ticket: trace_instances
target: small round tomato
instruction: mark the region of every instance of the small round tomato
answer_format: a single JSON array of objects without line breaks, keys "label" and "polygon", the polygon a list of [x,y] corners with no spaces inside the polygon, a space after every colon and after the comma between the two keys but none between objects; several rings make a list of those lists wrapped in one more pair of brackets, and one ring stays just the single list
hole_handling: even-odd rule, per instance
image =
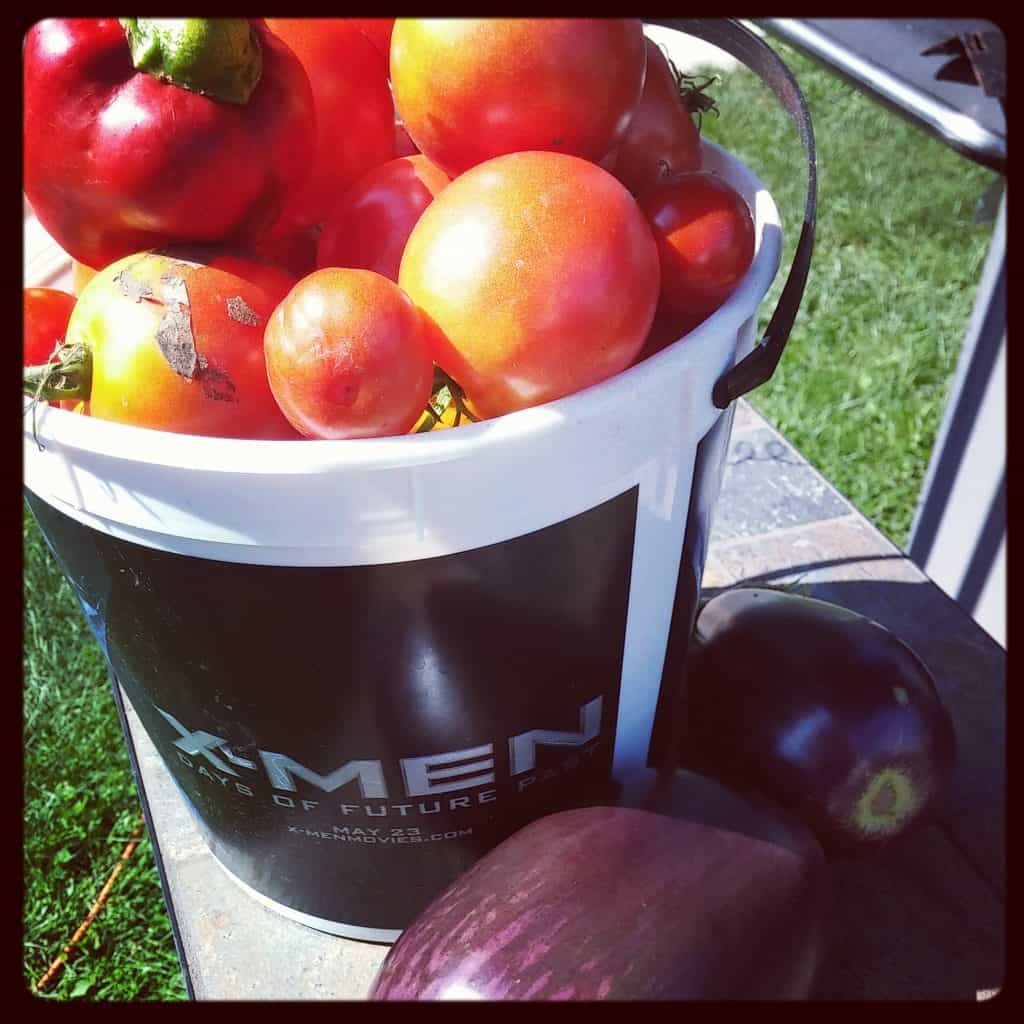
[{"label": "small round tomato", "polygon": [[270,387],[283,412],[298,431],[308,438],[334,439],[384,436],[407,433],[420,417],[431,394],[433,364],[420,312],[394,282],[372,271],[347,268],[323,268],[300,280],[275,310],[265,330],[265,355]]},{"label": "small round tomato", "polygon": [[83,289],[68,324],[66,348],[87,353],[91,369],[91,386],[87,395],[91,416],[147,428],[199,435],[243,438],[294,439],[298,436],[279,410],[268,385],[263,352],[263,328],[276,305],[295,281],[281,269],[229,254],[213,254],[195,247],[128,255],[96,274]]},{"label": "small round tomato", "polygon": [[394,159],[373,169],[348,188],[326,221],[317,249],[317,266],[322,267],[346,267],[372,270],[397,282],[402,254],[409,235],[421,215],[434,198],[450,181],[449,177],[422,155]]},{"label": "small round tomato", "polygon": [[749,269],[754,256],[755,230],[750,211],[743,197],[725,180],[709,171],[678,176],[655,186],[639,197],[638,204],[652,227],[657,245],[661,270],[661,290],[658,313],[688,329],[709,316],[723,304]]},{"label": "small round tomato", "polygon": [[453,180],[426,209],[410,235],[401,264],[398,283],[429,318],[435,361],[462,387],[475,409],[485,416],[494,416],[559,398],[609,378],[631,364],[641,348],[654,316],[659,286],[658,256],[651,230],[633,197],[614,177],[592,162],[559,153],[519,152],[492,159]]},{"label": "small round tomato", "polygon": [[365,171],[394,157],[395,111],[387,79],[387,68],[374,44],[347,18],[268,18],[267,27],[291,48],[307,73],[312,87],[317,124],[317,154],[311,171],[303,186],[293,194],[277,223],[275,231],[321,223],[343,189]]},{"label": "small round tomato", "polygon": [[701,143],[697,126],[682,100],[676,79],[667,59],[658,45],[649,38],[645,40],[647,53],[646,75],[642,96],[625,133],[615,150],[608,169],[636,196],[661,181],[676,174],[698,171],[701,164]]},{"label": "small round tomato", "polygon": [[47,363],[59,345],[63,343],[70,317],[76,302],[75,296],[58,289],[32,287],[23,290],[23,367],[36,366]]},{"label": "small round tomato", "polygon": [[419,149],[452,177],[493,156],[526,150],[548,150],[598,161],[620,139],[641,96],[646,60],[642,24],[638,19],[497,19],[396,19],[391,41],[390,69],[396,107],[410,136]]}]

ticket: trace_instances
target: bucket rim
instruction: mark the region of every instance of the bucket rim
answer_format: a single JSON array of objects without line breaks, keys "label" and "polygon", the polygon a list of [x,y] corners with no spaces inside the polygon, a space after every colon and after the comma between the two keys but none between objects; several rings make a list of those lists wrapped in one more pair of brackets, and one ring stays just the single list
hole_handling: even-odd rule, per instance
[{"label": "bucket rim", "polygon": [[[288,475],[352,467],[381,469],[422,465],[469,457],[492,444],[545,432],[566,423],[578,424],[606,411],[609,405],[627,405],[650,388],[655,377],[665,373],[681,375],[705,363],[717,346],[733,344],[741,325],[756,314],[777,273],[781,259],[781,218],[773,197],[754,172],[728,150],[710,140],[702,138],[702,168],[723,175],[746,196],[755,224],[755,252],[752,264],[732,294],[716,312],[683,337],[610,378],[560,398],[499,416],[451,429],[374,438],[277,440],[214,437],[157,430],[88,417],[54,406],[37,406],[33,420],[32,399],[23,395],[23,434],[26,458],[51,445],[69,455],[77,451],[176,469]],[[708,426],[719,413],[710,400],[715,380],[707,381]]]}]

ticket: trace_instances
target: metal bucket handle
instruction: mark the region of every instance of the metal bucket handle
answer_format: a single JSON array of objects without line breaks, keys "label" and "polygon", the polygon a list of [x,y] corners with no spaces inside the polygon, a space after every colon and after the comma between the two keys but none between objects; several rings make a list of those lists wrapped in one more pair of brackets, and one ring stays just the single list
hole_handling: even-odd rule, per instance
[{"label": "metal bucket handle", "polygon": [[812,255],[817,203],[816,153],[812,125],[805,99],[788,67],[766,43],[734,19],[649,18],[645,20],[701,39],[729,53],[758,75],[772,91],[795,123],[807,160],[807,187],[803,224],[788,277],[762,339],[747,356],[718,379],[711,394],[716,408],[724,409],[733,401],[769,379],[780,360],[802,300]]}]

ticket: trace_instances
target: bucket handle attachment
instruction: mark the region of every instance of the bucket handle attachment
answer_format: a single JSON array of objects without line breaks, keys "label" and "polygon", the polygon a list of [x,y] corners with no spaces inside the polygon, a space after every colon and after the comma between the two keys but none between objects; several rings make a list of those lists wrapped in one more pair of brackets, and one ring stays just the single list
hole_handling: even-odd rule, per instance
[{"label": "bucket handle attachment", "polygon": [[807,160],[807,186],[803,224],[788,277],[763,337],[749,354],[720,377],[713,386],[712,399],[717,409],[724,409],[733,401],[768,380],[779,362],[802,300],[811,260],[817,208],[817,174],[815,145],[810,115],[804,97],[788,67],[772,49],[756,35],[734,19],[672,18],[649,18],[644,21],[674,29],[712,44],[729,53],[758,75],[771,90],[795,123]]}]

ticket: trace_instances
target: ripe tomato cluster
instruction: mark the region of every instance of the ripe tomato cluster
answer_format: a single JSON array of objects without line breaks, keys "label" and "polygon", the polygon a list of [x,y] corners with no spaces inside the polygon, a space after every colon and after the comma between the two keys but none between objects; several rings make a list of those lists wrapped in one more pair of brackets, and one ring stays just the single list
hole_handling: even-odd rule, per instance
[{"label": "ripe tomato cluster", "polygon": [[[253,239],[132,252],[101,268],[75,261],[77,303],[58,327],[26,306],[25,362],[35,395],[73,401],[91,415],[162,430],[239,437],[339,439],[401,434],[498,416],[566,396],[607,379],[687,332],[721,306],[749,268],[754,250],[754,225],[745,201],[727,182],[703,169],[693,94],[637,19],[398,19],[259,19],[259,27],[292,53],[308,77],[316,119],[314,158],[301,185],[290,190],[273,225]],[[65,335],[65,360],[53,355],[55,334]]]}]

